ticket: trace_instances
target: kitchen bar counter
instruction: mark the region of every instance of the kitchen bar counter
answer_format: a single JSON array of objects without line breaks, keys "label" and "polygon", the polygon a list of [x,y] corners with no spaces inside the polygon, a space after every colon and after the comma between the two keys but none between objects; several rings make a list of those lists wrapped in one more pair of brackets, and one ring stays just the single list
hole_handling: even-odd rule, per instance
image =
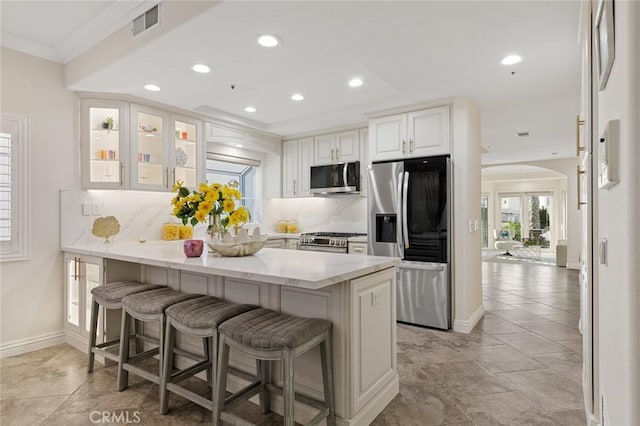
[{"label": "kitchen bar counter", "polygon": [[[114,281],[133,280],[165,285],[183,292],[213,295],[233,302],[253,304],[296,316],[328,319],[332,323],[334,390],[338,425],[369,425],[399,392],[399,383],[396,364],[396,272],[395,267],[400,259],[393,258],[265,248],[253,256],[228,258],[205,254],[199,258],[185,258],[181,241],[151,241],[144,243],[119,243],[64,246],[68,289],[81,287],[75,293],[79,303],[80,323],[69,324],[69,313],[65,312],[66,341],[84,351],[87,345],[84,319],[88,318],[87,307],[83,304],[89,293],[88,287],[82,287],[82,265],[94,265],[94,277],[100,285]],[[317,347],[295,358],[295,391],[323,400],[320,354]],[[112,310],[102,317],[106,340],[119,336],[119,312]],[[317,414],[317,410],[303,404],[296,404],[296,422],[304,424]],[[180,336],[179,348],[194,353],[201,352],[201,340]],[[232,350],[232,364],[250,373],[255,370],[255,361],[235,355]],[[230,376],[227,390],[236,391],[247,385],[240,377]],[[270,409],[281,414],[283,406],[281,395],[273,394]],[[271,373],[273,382],[282,386],[279,364],[275,363]],[[144,326],[144,334],[157,337],[157,326]],[[177,367],[185,367],[189,361],[177,356]],[[69,301],[75,291],[67,290],[66,296]]]},{"label": "kitchen bar counter", "polygon": [[182,241],[152,241],[145,243],[120,243],[63,247],[63,251],[124,261],[233,278],[246,279],[285,286],[318,289],[398,265],[399,259],[388,257],[360,256],[346,256],[342,254],[264,248],[254,256],[238,257],[222,257],[207,253],[208,246],[200,258],[188,258],[183,254]]}]

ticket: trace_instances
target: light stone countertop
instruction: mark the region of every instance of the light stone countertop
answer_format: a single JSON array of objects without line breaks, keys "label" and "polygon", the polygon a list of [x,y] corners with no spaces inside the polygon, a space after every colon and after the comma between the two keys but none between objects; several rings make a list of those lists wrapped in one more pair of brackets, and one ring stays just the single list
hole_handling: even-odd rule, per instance
[{"label": "light stone countertop", "polygon": [[297,239],[300,237],[301,233],[277,233],[275,232],[271,233],[271,232],[266,234],[268,239],[279,239],[283,238],[287,239]]},{"label": "light stone countertop", "polygon": [[395,266],[400,262],[399,258],[375,256],[351,256],[343,254],[264,248],[254,255],[243,257],[222,257],[209,253],[205,243],[205,251],[200,258],[188,258],[183,254],[183,241],[150,241],[145,243],[118,243],[63,246],[62,251],[83,255],[88,255],[129,262],[234,278],[265,282],[285,286],[318,289],[337,283],[366,275]]}]

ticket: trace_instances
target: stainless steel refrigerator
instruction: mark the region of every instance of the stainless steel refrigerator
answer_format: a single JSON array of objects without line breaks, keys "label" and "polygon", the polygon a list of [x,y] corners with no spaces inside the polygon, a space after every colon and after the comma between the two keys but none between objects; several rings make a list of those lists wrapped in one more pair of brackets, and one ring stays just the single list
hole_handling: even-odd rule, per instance
[{"label": "stainless steel refrigerator", "polygon": [[384,162],[375,162],[369,166],[368,229],[369,254],[399,257],[403,260],[397,270],[397,321],[442,329],[451,329],[450,253],[451,249],[450,209],[451,201],[451,169],[449,156],[440,156]]}]

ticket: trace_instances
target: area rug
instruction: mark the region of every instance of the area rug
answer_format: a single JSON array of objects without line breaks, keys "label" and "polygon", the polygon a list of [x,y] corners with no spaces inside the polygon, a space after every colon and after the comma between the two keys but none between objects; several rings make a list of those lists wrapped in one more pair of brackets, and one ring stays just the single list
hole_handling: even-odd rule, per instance
[{"label": "area rug", "polygon": [[542,253],[540,259],[530,258],[525,258],[514,256],[507,256],[503,255],[503,252],[483,252],[482,260],[486,262],[495,262],[504,263],[519,264],[517,263],[526,264],[536,264],[550,266],[556,266],[556,259],[554,255],[550,253]]}]

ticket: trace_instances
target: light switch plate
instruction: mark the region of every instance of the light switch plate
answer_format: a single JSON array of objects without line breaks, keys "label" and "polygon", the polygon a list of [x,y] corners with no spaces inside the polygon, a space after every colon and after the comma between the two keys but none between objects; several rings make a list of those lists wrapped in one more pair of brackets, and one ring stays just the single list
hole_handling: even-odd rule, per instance
[{"label": "light switch plate", "polygon": [[608,122],[598,142],[598,187],[601,189],[607,189],[618,183],[618,156],[619,134],[619,120],[615,119]]},{"label": "light switch plate", "polygon": [[89,202],[83,202],[82,205],[82,215],[85,216],[89,216],[91,215],[92,207],[91,203]]}]

